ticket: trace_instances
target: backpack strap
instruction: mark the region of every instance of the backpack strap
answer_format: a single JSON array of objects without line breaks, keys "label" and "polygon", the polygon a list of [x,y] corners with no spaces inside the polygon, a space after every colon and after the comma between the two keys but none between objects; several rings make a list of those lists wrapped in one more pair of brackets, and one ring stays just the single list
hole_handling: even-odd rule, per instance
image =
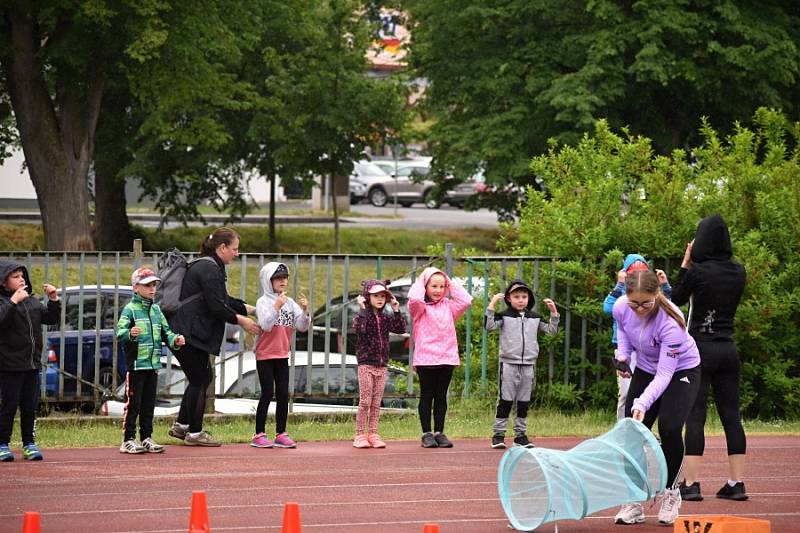
[{"label": "backpack strap", "polygon": [[[180,305],[182,306],[203,297],[202,290],[180,301]],[[209,261],[216,265],[216,261],[212,258],[208,256],[202,256],[193,260],[187,264],[187,272],[190,267],[195,264],[201,261]]]}]

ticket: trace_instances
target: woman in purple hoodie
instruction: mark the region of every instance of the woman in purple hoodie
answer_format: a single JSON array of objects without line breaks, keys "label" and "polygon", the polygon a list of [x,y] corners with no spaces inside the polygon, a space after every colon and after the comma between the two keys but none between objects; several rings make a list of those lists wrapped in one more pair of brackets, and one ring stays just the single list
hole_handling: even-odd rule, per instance
[{"label": "woman in purple hoodie", "polygon": [[[667,466],[667,483],[658,517],[660,524],[672,524],[677,517],[681,502],[680,490],[675,486],[684,455],[682,429],[696,398],[700,383],[700,356],[694,340],[688,333],[682,313],[660,292],[658,276],[647,269],[628,274],[625,284],[626,295],[618,299],[613,308],[613,316],[617,323],[618,348],[615,357],[617,368],[625,374],[630,374],[628,363],[634,350],[637,355],[637,364],[630,383],[626,405],[626,415],[644,423],[649,429],[658,417],[658,431]],[[615,518],[615,523],[630,524],[645,522],[641,503],[624,504]]]}]

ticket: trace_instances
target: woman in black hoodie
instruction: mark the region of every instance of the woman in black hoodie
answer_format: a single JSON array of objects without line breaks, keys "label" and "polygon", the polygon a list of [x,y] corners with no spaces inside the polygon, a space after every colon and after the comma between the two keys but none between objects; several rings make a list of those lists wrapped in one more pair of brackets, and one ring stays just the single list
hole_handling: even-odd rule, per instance
[{"label": "woman in black hoodie", "polygon": [[742,265],[732,260],[732,247],[727,225],[720,216],[714,215],[699,221],[694,241],[688,244],[681,268],[672,292],[672,301],[679,306],[690,302],[688,330],[696,341],[701,357],[701,383],[697,398],[686,424],[684,478],[680,488],[683,501],[699,501],[703,499],[697,477],[704,448],[704,428],[709,388],[713,389],[716,406],[725,432],[729,462],[730,478],[717,493],[718,498],[745,501],[748,497],[742,480],[745,460],[746,440],[740,417],[740,383],[741,367],[738,352],[733,338],[734,318],[746,283],[746,272]]}]

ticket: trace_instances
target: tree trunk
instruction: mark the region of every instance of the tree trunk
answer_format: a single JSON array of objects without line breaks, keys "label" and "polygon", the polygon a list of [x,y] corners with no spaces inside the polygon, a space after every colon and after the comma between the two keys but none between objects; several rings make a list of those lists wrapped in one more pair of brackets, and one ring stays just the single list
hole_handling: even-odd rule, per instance
[{"label": "tree trunk", "polygon": [[113,169],[102,168],[96,161],[95,168],[95,241],[98,250],[119,251],[130,251],[132,246],[133,232],[126,211],[125,180],[116,177],[117,173]]},{"label": "tree trunk", "polygon": [[330,182],[331,184],[330,191],[334,217],[334,227],[335,249],[337,254],[341,253],[340,238],[340,234],[338,210],[335,177],[331,174]]},{"label": "tree trunk", "polygon": [[7,10],[7,25],[10,29],[8,40],[12,49],[3,61],[10,97],[28,168],[39,202],[47,250],[94,250],[89,213],[88,173],[93,154],[93,139],[103,92],[104,78],[99,69],[90,72],[84,82],[85,90],[76,92],[74,86],[67,87],[60,79],[55,84],[57,107],[51,98],[48,87],[41,70],[43,66],[37,57],[40,40],[31,15],[17,4]]},{"label": "tree trunk", "polygon": [[277,252],[277,243],[275,219],[275,211],[276,203],[275,199],[276,189],[276,174],[273,169],[268,172],[269,189],[270,193],[269,206],[269,252]]}]

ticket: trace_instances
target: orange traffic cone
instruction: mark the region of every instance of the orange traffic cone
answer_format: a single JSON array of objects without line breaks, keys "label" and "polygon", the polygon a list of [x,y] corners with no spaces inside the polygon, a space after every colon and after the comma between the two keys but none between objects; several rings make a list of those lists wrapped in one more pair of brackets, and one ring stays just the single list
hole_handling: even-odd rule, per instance
[{"label": "orange traffic cone", "polygon": [[425,524],[423,528],[423,533],[439,533],[440,530],[438,524]]},{"label": "orange traffic cone", "polygon": [[293,502],[286,502],[284,510],[282,528],[282,533],[301,533],[301,527],[299,505]]},{"label": "orange traffic cone", "polygon": [[24,512],[23,522],[22,533],[40,533],[40,516],[38,512]]},{"label": "orange traffic cone", "polygon": [[206,495],[205,491],[192,491],[192,501],[189,528],[189,533],[210,533],[210,529],[207,506]]}]

